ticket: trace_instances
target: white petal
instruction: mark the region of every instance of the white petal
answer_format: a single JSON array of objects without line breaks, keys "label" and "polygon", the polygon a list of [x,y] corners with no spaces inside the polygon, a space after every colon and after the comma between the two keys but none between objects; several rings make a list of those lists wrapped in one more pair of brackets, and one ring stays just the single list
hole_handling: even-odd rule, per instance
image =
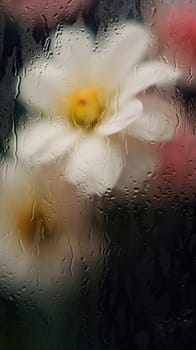
[{"label": "white petal", "polygon": [[120,131],[124,129],[130,125],[133,121],[139,118],[143,110],[143,107],[141,101],[137,99],[133,100],[131,100],[131,101],[120,108],[118,105],[118,101],[117,99],[116,104],[113,100],[115,110],[114,111],[114,116],[112,117],[108,117],[101,125],[96,128],[96,132],[101,135],[105,136],[106,135],[111,135]]},{"label": "white petal", "polygon": [[26,161],[36,164],[42,162],[49,162],[53,159],[55,159],[70,149],[76,141],[78,136],[78,132],[74,132],[73,129],[67,128],[64,123],[53,121],[43,121],[33,125],[28,126],[23,130],[18,132],[16,138],[16,142],[12,141],[11,150],[12,154],[16,153],[17,157]]},{"label": "white petal", "polygon": [[21,79],[20,90],[20,95],[21,99],[32,107],[35,107],[52,112],[56,109],[59,99],[63,96],[70,95],[74,89],[82,87],[88,83],[88,77],[90,61],[90,58],[92,54],[92,42],[90,34],[82,28],[69,27],[69,29],[64,29],[61,31],[57,32],[52,44],[53,56],[51,57],[45,57],[24,68],[24,74]]},{"label": "white petal", "polygon": [[158,141],[158,142],[170,140],[174,135],[175,133],[175,125],[176,124],[172,125],[173,121],[174,120],[170,121],[169,117],[162,112],[160,111],[161,112],[151,113],[143,113],[143,115],[134,122],[133,123],[129,128],[129,135],[146,140],[153,141]]},{"label": "white petal", "polygon": [[67,79],[62,73],[61,69],[52,58],[49,60],[43,59],[42,60],[38,60],[24,69],[24,73],[21,78],[20,88],[19,86],[20,92],[19,97],[26,103],[28,107],[33,108],[37,108],[45,110],[51,112],[56,108],[60,97],[65,95],[69,88],[69,84]]},{"label": "white petal", "polygon": [[95,66],[99,73],[99,76],[103,76],[108,83],[113,86],[120,82],[130,71],[138,61],[140,61],[145,54],[147,47],[149,43],[149,33],[145,30],[143,26],[135,23],[123,24],[119,25],[117,30],[113,25],[108,32],[104,35],[104,41],[103,39],[103,35],[99,38],[98,36],[98,49],[100,49],[100,54],[97,55],[97,62]]},{"label": "white petal", "polygon": [[127,142],[127,151],[126,164],[123,170],[116,187],[123,192],[127,191],[132,191],[135,189],[140,189],[143,185],[145,180],[148,180],[152,174],[156,171],[156,167],[158,163],[158,153],[156,148],[152,145],[150,143],[138,141],[128,137]]},{"label": "white petal", "polygon": [[127,130],[128,134],[136,138],[146,140],[159,142],[164,141],[170,140],[176,133],[176,129],[179,124],[178,110],[177,110],[176,106],[164,100],[153,95],[148,97],[143,97],[144,111],[140,117],[131,124]]},{"label": "white petal", "polygon": [[53,38],[52,45],[52,50],[54,53],[55,60],[56,60],[67,77],[68,73],[72,78],[73,88],[78,86],[78,85],[86,83],[86,79],[88,81],[89,72],[91,63],[91,57],[93,53],[93,44],[92,35],[85,29],[83,25],[76,23],[75,25],[71,26],[64,27],[63,30],[60,29]]},{"label": "white petal", "polygon": [[120,175],[122,169],[123,163],[122,165],[123,160],[122,156],[121,149],[118,144],[113,144],[110,140],[94,135],[90,135],[87,137],[83,137],[77,144],[66,165],[65,172],[65,176],[71,183],[76,184],[87,194],[96,194],[100,195],[104,193],[108,188],[113,188],[115,185]]},{"label": "white petal", "polygon": [[127,100],[126,99],[136,95],[141,92],[154,85],[160,86],[173,83],[180,77],[180,71],[176,69],[172,66],[166,63],[155,61],[151,61],[149,62],[145,62],[134,68],[127,81],[127,86],[125,86],[124,93],[122,97],[123,100]]}]

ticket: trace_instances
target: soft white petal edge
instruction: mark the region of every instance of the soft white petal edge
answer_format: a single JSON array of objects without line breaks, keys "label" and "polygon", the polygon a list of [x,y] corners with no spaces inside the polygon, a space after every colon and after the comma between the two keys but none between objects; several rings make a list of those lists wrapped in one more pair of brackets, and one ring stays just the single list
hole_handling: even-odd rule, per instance
[{"label": "soft white petal edge", "polygon": [[149,62],[145,62],[135,67],[127,81],[127,85],[124,90],[125,94],[122,94],[122,103],[128,98],[132,97],[152,86],[156,85],[157,86],[161,86],[169,84],[174,84],[178,78],[180,78],[181,74],[180,70],[176,69],[172,65],[165,63],[157,61],[151,61]]},{"label": "soft white petal edge", "polygon": [[128,192],[132,193],[133,189],[139,189],[143,187],[145,181],[149,179],[156,170],[156,166],[158,165],[159,161],[158,153],[157,148],[149,143],[136,140],[128,136],[127,141],[127,151],[126,164],[117,183],[116,188],[123,193]]},{"label": "soft white petal edge", "polygon": [[179,105],[175,103],[168,102],[167,100],[161,98],[154,94],[147,94],[141,97],[144,111],[140,117],[136,120],[125,130],[129,135],[139,139],[145,140],[149,141],[162,142],[172,139],[178,131],[178,130],[181,125],[181,117],[182,111]]},{"label": "soft white petal edge", "polygon": [[19,159],[22,160],[27,161],[33,164],[38,164],[44,162],[49,162],[55,159],[71,149],[79,136],[79,131],[75,131],[67,126],[63,123],[59,121],[39,121],[37,124],[29,125],[23,130],[19,130],[16,136],[16,139],[12,139],[11,147],[10,149],[12,154],[16,154]]},{"label": "soft white petal edge", "polygon": [[93,135],[81,138],[74,148],[73,153],[70,154],[70,157],[67,161],[65,169],[65,176],[67,180],[76,185],[80,187],[84,194],[96,194],[100,195],[104,193],[108,188],[113,188],[115,185],[119,177],[122,170],[123,164],[123,155],[120,146],[111,142],[111,141],[106,138],[101,137]]},{"label": "soft white petal edge", "polygon": [[93,35],[84,25],[79,19],[77,22],[71,25],[65,26],[63,27],[63,31],[61,28],[56,31],[56,33],[51,35],[51,46],[50,44],[51,49],[54,54],[56,60],[64,65],[65,65],[65,61],[75,64],[82,63],[86,61],[82,61],[90,56],[92,52],[94,44],[93,39]]},{"label": "soft white petal edge", "polygon": [[110,117],[109,117],[101,124],[96,129],[96,133],[104,136],[107,135],[111,135],[120,131],[128,127],[133,121],[138,119],[143,111],[143,107],[142,103],[139,99],[135,99],[128,102],[123,106],[122,107],[118,107],[118,97],[113,101],[114,109],[114,116]]},{"label": "soft white petal edge", "polygon": [[48,59],[44,58],[37,60],[33,63],[25,67],[23,72],[21,72],[21,79],[19,89],[20,92],[19,97],[22,101],[22,102],[26,104],[28,108],[35,108],[50,112],[52,108],[52,110],[57,108],[58,101],[60,97],[64,96],[70,88],[69,87],[70,76],[68,73],[67,76],[63,74],[61,69],[57,63],[53,58]]},{"label": "soft white petal edge", "polygon": [[117,80],[119,83],[121,80],[126,78],[126,74],[142,59],[145,53],[150,42],[150,34],[147,29],[143,26],[137,23],[128,23],[120,23],[116,29],[116,25],[111,25],[105,34],[105,32],[100,32],[97,37],[98,49],[94,56],[94,62],[93,67],[96,67],[96,73],[99,79],[101,75],[103,79],[105,78],[110,88],[116,85]]},{"label": "soft white petal edge", "polygon": [[[4,191],[8,192],[9,193],[16,189],[22,184],[24,189],[26,185],[29,174],[27,176],[27,174],[17,160],[17,158],[12,155],[13,156],[7,156],[3,162],[1,163],[0,172],[0,176],[1,180],[0,185],[1,197],[5,196],[4,195]],[[3,207],[5,206],[5,202],[3,199],[0,203],[0,213],[3,205]]]},{"label": "soft white petal edge", "polygon": [[143,113],[141,117],[134,121],[131,125],[126,131],[129,135],[137,138],[140,139],[151,141],[161,142],[169,140],[173,138],[174,137],[177,125],[177,118],[171,117],[166,113],[159,111],[153,111],[155,112],[151,112]]},{"label": "soft white petal edge", "polygon": [[84,27],[79,27],[78,25],[74,25],[73,29],[71,26],[62,30],[58,30],[55,36],[53,34],[51,47],[53,56],[47,56],[43,53],[42,57],[34,61],[33,63],[26,66],[21,73],[20,92],[19,98],[26,103],[28,108],[38,108],[50,112],[52,107],[55,111],[59,98],[68,94],[76,87],[79,73],[81,76],[85,66],[86,68],[85,73],[89,68],[91,55],[93,51],[93,43],[91,35],[86,31]]}]

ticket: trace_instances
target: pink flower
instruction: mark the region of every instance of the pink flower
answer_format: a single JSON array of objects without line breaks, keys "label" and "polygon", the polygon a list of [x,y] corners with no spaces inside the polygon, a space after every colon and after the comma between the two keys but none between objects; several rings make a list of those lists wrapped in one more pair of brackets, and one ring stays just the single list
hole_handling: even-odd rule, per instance
[{"label": "pink flower", "polygon": [[28,23],[33,22],[39,24],[43,23],[46,21],[48,26],[54,25],[60,21],[72,21],[76,19],[80,14],[84,14],[88,13],[90,7],[95,0],[2,0],[2,9],[6,12],[11,16],[17,21],[24,21]]},{"label": "pink flower", "polygon": [[160,149],[160,164],[154,181],[153,188],[155,184],[155,186],[158,191],[160,195],[165,195],[165,198],[171,198],[175,195],[183,194],[191,199],[194,195],[196,188],[196,138],[192,131],[189,130],[181,136],[172,141],[163,144]]},{"label": "pink flower", "polygon": [[196,6],[182,6],[176,7],[167,12],[162,12],[162,15],[159,15],[159,19],[158,23],[161,34],[165,44],[177,60],[181,65],[190,66],[196,67],[196,12]]}]

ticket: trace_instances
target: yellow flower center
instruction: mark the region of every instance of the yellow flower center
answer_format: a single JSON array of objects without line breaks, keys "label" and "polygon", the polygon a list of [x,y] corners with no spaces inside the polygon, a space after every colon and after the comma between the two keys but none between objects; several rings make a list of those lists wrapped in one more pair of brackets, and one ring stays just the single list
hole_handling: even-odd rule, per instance
[{"label": "yellow flower center", "polygon": [[35,201],[35,203],[28,202],[30,203],[26,203],[25,207],[18,207],[16,210],[16,223],[15,221],[17,233],[22,242],[28,245],[33,245],[31,244],[35,243],[40,245],[42,241],[48,238],[49,236],[49,232],[47,226],[47,218],[44,214],[41,208],[39,208]]},{"label": "yellow flower center", "polygon": [[97,90],[93,88],[86,88],[88,89],[83,89],[75,92],[68,98],[65,97],[61,99],[59,106],[59,112],[63,114],[63,115],[67,115],[74,126],[81,127],[86,129],[90,129],[96,126],[102,120],[104,116],[104,112],[103,101],[102,96],[98,95]]}]

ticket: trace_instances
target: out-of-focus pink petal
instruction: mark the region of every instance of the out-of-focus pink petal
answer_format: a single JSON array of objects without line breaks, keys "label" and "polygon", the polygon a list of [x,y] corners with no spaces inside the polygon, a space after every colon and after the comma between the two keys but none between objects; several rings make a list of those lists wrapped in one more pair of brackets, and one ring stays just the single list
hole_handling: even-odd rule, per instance
[{"label": "out-of-focus pink petal", "polygon": [[143,9],[143,16],[145,20],[151,28],[153,33],[153,44],[149,51],[149,55],[154,58],[154,57],[161,56],[165,57],[165,60],[173,64],[182,70],[183,74],[180,84],[182,84],[195,86],[196,82],[196,9],[196,5],[195,1],[185,0],[165,1],[161,3],[160,0],[154,0],[153,2],[157,11],[153,11],[150,2],[145,2]]},{"label": "out-of-focus pink petal", "polygon": [[33,22],[39,24],[46,22],[49,27],[56,24],[60,21],[69,21],[71,22],[77,18],[81,14],[86,14],[95,0],[17,0],[2,0],[2,6],[4,11],[5,11],[17,21]]},{"label": "out-of-focus pink petal", "polygon": [[158,23],[161,34],[168,48],[176,57],[180,64],[187,66],[196,66],[196,15],[195,17],[196,9],[196,5],[190,6],[183,6],[175,7],[168,12],[163,13],[163,15],[159,14]]},{"label": "out-of-focus pink petal", "polygon": [[152,187],[156,189],[155,193],[163,196],[167,199],[172,198],[177,195],[182,195],[192,198],[196,192],[196,137],[190,130],[188,132],[172,141],[163,144],[160,149],[160,165],[153,181]]}]

